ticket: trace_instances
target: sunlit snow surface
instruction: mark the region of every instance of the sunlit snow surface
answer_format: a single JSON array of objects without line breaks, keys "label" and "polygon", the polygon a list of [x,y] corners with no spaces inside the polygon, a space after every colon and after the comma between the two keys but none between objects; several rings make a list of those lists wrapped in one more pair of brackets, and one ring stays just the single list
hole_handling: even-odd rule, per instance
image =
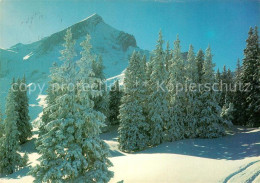
[{"label": "sunlit snow surface", "polygon": [[26,60],[30,58],[33,54],[33,52],[32,52],[27,55],[23,57],[23,60]]},{"label": "sunlit snow surface", "polygon": [[[158,146],[132,154],[124,153],[118,150],[117,133],[115,128],[110,132],[100,135],[109,146],[111,155],[110,159],[115,166],[111,168],[115,173],[115,177],[109,182],[115,183],[123,179],[125,183],[188,183],[192,182],[199,183],[216,183],[220,182],[229,183],[238,183],[253,182],[258,183],[260,179],[260,146],[259,141],[260,133],[260,129],[253,128],[249,129],[236,127],[228,136],[216,139],[193,139],[185,140],[169,143],[164,143]],[[33,177],[26,175],[29,170],[29,166],[4,178],[0,178],[0,182],[12,183],[32,183]],[[31,141],[22,146],[22,152],[28,152],[31,167],[38,163],[39,155],[35,149],[34,142],[37,137],[37,129],[34,129],[34,135]]]}]

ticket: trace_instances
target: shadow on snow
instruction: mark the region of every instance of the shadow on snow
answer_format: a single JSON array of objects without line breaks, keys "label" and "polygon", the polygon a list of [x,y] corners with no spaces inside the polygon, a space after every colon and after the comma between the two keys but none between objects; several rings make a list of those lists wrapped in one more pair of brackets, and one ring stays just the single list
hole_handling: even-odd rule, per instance
[{"label": "shadow on snow", "polygon": [[161,144],[155,147],[136,153],[136,154],[155,153],[171,153],[185,155],[201,157],[206,158],[217,159],[236,160],[243,159],[249,157],[253,157],[260,156],[260,130],[256,128],[247,129],[245,128],[236,128],[234,134],[230,134],[226,136],[220,138],[210,139],[187,139],[174,142],[170,142]]}]

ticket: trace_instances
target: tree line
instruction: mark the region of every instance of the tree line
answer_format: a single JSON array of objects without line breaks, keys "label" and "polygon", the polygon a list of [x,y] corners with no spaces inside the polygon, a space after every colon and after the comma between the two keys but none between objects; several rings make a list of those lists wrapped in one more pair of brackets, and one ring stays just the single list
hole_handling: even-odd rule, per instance
[{"label": "tree line", "polygon": [[[130,59],[129,64],[125,73],[124,86],[126,89],[121,101],[119,119],[119,141],[121,150],[128,152],[136,151],[165,142],[173,141],[186,138],[213,138],[221,136],[225,134],[225,128],[229,128],[232,124],[239,125],[256,127],[260,126],[260,77],[259,44],[257,27],[249,29],[247,43],[244,53],[243,65],[238,61],[235,73],[232,72],[224,66],[222,73],[214,71],[215,64],[212,61],[212,55],[210,46],[206,49],[205,53],[200,49],[196,55],[192,45],[190,45],[187,57],[182,54],[179,37],[177,38],[171,51],[168,41],[165,50],[163,48],[163,42],[162,34],[160,31],[156,47],[152,54],[149,62],[138,53],[134,52]],[[188,85],[189,89],[179,90],[178,86],[187,86]],[[158,89],[158,83],[164,83],[164,88]],[[198,85],[203,86],[198,89]],[[209,90],[209,85],[213,87]]]}]

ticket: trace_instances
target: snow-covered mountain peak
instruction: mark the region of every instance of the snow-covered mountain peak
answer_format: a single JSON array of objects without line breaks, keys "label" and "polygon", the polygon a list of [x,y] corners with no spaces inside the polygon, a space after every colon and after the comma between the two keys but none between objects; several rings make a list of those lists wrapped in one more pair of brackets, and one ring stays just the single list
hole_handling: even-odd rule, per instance
[{"label": "snow-covered mountain peak", "polygon": [[99,15],[96,13],[93,14],[79,22],[80,23],[86,23],[84,22],[90,23],[90,22],[94,24],[96,24],[102,22],[103,22],[103,18]]},{"label": "snow-covered mountain peak", "polygon": [[[104,72],[106,77],[110,78],[121,74],[123,70],[127,67],[129,58],[134,50],[139,51],[148,56],[149,52],[141,49],[137,45],[135,37],[132,35],[116,29],[106,23],[101,16],[97,14],[93,14],[85,19],[40,40],[29,44],[25,44],[19,43],[6,50],[0,49],[0,78],[1,82],[0,87],[0,91],[5,91],[0,94],[0,100],[4,97],[10,86],[13,77],[21,77],[25,74],[28,82],[35,83],[47,84],[50,67],[52,67],[53,62],[61,64],[59,60],[60,52],[63,48],[64,39],[67,29],[71,28],[73,38],[76,42],[75,48],[77,55],[75,61],[80,58],[80,53],[82,49],[80,44],[85,38],[88,33],[91,37],[92,51],[94,54],[102,56],[105,68]],[[34,99],[38,97],[39,96],[35,96]]]},{"label": "snow-covered mountain peak", "polygon": [[[112,49],[121,50],[125,53],[129,47],[137,47],[136,40],[134,36],[130,34],[118,30],[105,23],[100,15],[94,14],[85,19],[66,28],[62,30],[40,40],[30,44],[26,45],[19,43],[11,47],[10,49],[17,52],[26,52],[26,55],[22,55],[24,58],[28,53],[34,52],[33,57],[39,57],[53,51],[53,49],[57,47],[61,47],[61,46],[64,41],[64,37],[66,33],[67,29],[71,29],[72,33],[74,39],[78,42],[83,40],[87,34],[90,34],[92,38],[92,43],[94,49],[98,47],[97,53],[99,54],[100,51],[104,50],[104,47],[110,46]],[[97,47],[96,47],[95,43],[97,43]],[[109,42],[108,44],[105,42]]]}]

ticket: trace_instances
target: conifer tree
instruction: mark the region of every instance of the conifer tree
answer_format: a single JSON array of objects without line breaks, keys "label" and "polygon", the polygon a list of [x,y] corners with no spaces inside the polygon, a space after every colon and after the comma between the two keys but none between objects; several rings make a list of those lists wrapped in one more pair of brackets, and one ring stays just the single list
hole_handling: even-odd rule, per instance
[{"label": "conifer tree", "polygon": [[145,96],[146,94],[145,100],[143,104],[144,104],[144,113],[146,120],[146,122],[149,122],[149,118],[148,113],[149,115],[149,109],[148,105],[149,101],[149,96],[153,91],[148,87],[151,86],[151,81],[152,65],[152,58],[150,55],[149,62],[146,63],[145,70],[145,79],[144,83],[145,89]]},{"label": "conifer tree", "polygon": [[221,76],[221,72],[220,74],[219,68],[217,69],[216,78],[217,81],[220,85]]},{"label": "conifer tree", "polygon": [[149,63],[150,65],[149,61],[147,64],[146,57],[147,56],[143,55],[142,60],[142,65],[141,65],[143,72],[144,70],[143,77],[143,87],[144,85],[143,90],[144,90],[143,92],[145,96],[142,101],[143,108],[143,112],[146,119],[146,122],[148,122],[148,117],[147,119],[148,113],[148,107],[147,107],[149,91],[147,86],[148,86],[150,75],[151,69]]},{"label": "conifer tree", "polygon": [[219,69],[218,67],[216,74],[216,81],[218,85],[217,86],[215,89],[218,90],[218,94],[217,99],[220,106],[221,106],[221,97],[222,93],[221,90],[222,86],[221,88],[222,83],[221,78],[221,74],[219,70]]},{"label": "conifer tree", "polygon": [[227,79],[227,72],[226,65],[223,66],[222,76],[222,80],[226,81]]},{"label": "conifer tree", "polygon": [[186,72],[187,76],[186,74],[187,81],[192,82],[196,82],[198,79],[198,73],[196,67],[197,69],[196,61],[196,57],[194,51],[194,49],[192,45],[190,45],[187,57],[187,61],[186,65],[187,64]]},{"label": "conifer tree", "polygon": [[233,98],[231,90],[232,90],[233,85],[233,78],[231,70],[228,68],[227,70],[225,65],[224,64],[223,70],[221,74],[221,92],[220,101],[219,103],[222,108],[224,105],[228,105],[226,107],[230,104],[229,103],[233,101]]},{"label": "conifer tree", "polygon": [[[92,65],[94,73],[95,73],[95,77],[100,78],[102,81],[105,80],[104,69],[105,68],[103,64],[103,60],[101,56],[99,56],[97,60],[98,61],[94,60]],[[88,44],[91,44],[89,41]],[[90,39],[90,35],[89,38],[87,39]]]},{"label": "conifer tree", "polygon": [[27,88],[25,75],[21,81],[18,77],[17,84],[17,90],[15,93],[15,99],[17,104],[16,109],[16,110],[18,114],[17,125],[19,133],[19,140],[21,144],[25,143],[29,137],[30,138],[32,135],[32,127],[30,122],[29,111],[29,102],[27,94]]},{"label": "conifer tree", "polygon": [[165,59],[166,71],[169,72],[170,62],[170,61],[172,58],[172,54],[170,49],[170,45],[169,41],[167,41],[165,53]]},{"label": "conifer tree", "polygon": [[202,50],[203,49],[200,49],[197,54],[195,59],[196,61],[197,66],[197,70],[198,74],[197,83],[201,83],[202,81],[203,70],[204,58],[204,54]]},{"label": "conifer tree", "polygon": [[109,152],[109,147],[104,141],[100,139],[99,135],[101,132],[101,128],[105,126],[105,121],[106,117],[102,112],[95,109],[95,103],[93,99],[103,95],[102,90],[92,88],[86,91],[83,84],[87,83],[91,86],[95,83],[100,83],[102,79],[103,65],[101,57],[98,62],[101,69],[96,74],[100,73],[98,77],[95,76],[95,72],[92,67],[91,56],[89,53],[89,41],[90,37],[88,34],[86,40],[80,44],[83,49],[81,53],[81,59],[77,63],[78,67],[80,68],[79,75],[81,79],[80,82],[80,86],[82,87],[77,95],[78,100],[79,104],[83,106],[81,120],[85,122],[79,126],[79,132],[81,128],[87,128],[82,132],[82,138],[86,140],[82,144],[82,154],[86,159],[89,168],[85,170],[84,167],[85,174],[82,180],[86,182],[108,182],[113,176],[113,172],[107,169],[113,165],[108,158]]},{"label": "conifer tree", "polygon": [[[92,57],[94,58],[93,61],[92,66],[95,77],[100,79],[98,83],[97,81],[97,87],[99,91],[103,94],[99,96],[94,98],[93,99],[93,100],[95,104],[94,109],[101,112],[107,117],[108,117],[108,112],[109,112],[108,108],[109,102],[109,96],[107,91],[106,90],[104,80],[105,82],[104,70],[103,72],[104,68],[103,61],[101,56],[100,55],[96,61],[94,54]],[[92,44],[90,42],[90,35],[88,38],[88,44]],[[91,54],[89,49],[89,55]],[[89,48],[91,48],[90,46]],[[108,124],[108,121],[107,122]]]},{"label": "conifer tree", "polygon": [[233,115],[234,107],[233,103],[229,103],[228,107],[227,105],[225,105],[222,107],[221,116],[223,118],[224,122],[224,127],[227,127],[228,128],[232,126],[233,124],[232,122],[234,118]]},{"label": "conifer tree", "polygon": [[[62,95],[62,90],[63,90],[62,86],[63,84],[62,75],[63,75],[62,71],[63,67],[59,67],[55,61],[50,69],[50,81],[48,82],[49,86],[47,89],[47,95],[46,99],[47,105],[43,110],[43,114],[41,123],[39,125],[39,137],[41,136],[40,135],[45,133],[45,125],[52,120],[51,113],[53,113],[55,109],[52,107],[55,103],[55,101],[58,97]],[[68,29],[67,33],[65,36],[65,43],[62,45],[66,48],[65,49],[61,51],[62,56],[59,59],[64,61],[72,59],[76,56],[76,53],[74,49],[75,42],[72,38],[71,30]],[[75,65],[71,63],[66,67],[74,68],[75,70]]]},{"label": "conifer tree", "polygon": [[212,61],[212,56],[210,47],[208,47],[206,51],[205,60],[204,64],[203,65],[203,71],[202,82],[204,87],[202,89],[199,100],[201,101],[200,114],[199,114],[200,119],[198,125],[198,137],[207,138],[213,138],[218,137],[224,134],[225,133],[224,128],[224,124],[225,122],[221,116],[220,117],[221,112],[221,108],[218,104],[216,96],[216,92],[206,86],[212,86],[212,85],[215,81],[214,70],[214,66],[215,66]]},{"label": "conifer tree", "polygon": [[119,108],[121,104],[121,100],[123,93],[120,88],[118,79],[113,85],[111,88],[111,90],[109,92],[109,117],[108,117],[110,124],[114,125],[119,124]]},{"label": "conifer tree", "polygon": [[242,125],[241,121],[243,121],[243,117],[246,115],[243,115],[245,111],[243,109],[242,105],[244,101],[243,98],[244,97],[242,89],[242,68],[240,64],[240,60],[238,59],[236,68],[235,73],[235,79],[234,77],[235,85],[235,90],[233,102],[234,108],[232,112],[233,119],[233,123],[236,125]]},{"label": "conifer tree", "polygon": [[134,51],[130,59],[129,65],[126,70],[125,75],[124,83],[125,91],[124,95],[122,98],[122,104],[120,107],[120,116],[119,114],[120,121],[119,130],[118,128],[119,134],[119,145],[120,149],[126,152],[131,152],[143,149],[147,147],[149,140],[148,132],[149,126],[144,115],[143,103],[143,99],[146,95],[145,94],[144,84],[143,86],[145,71],[141,66],[143,61],[142,60],[139,53],[137,53]]},{"label": "conifer tree", "polygon": [[4,133],[0,140],[0,175],[4,175],[11,174],[23,166],[23,160],[21,156],[18,152],[20,150],[19,141],[19,133],[17,125],[18,115],[17,111],[15,110],[17,105],[15,98],[14,93],[12,89],[10,89],[7,97],[6,106],[6,118],[4,124]]},{"label": "conifer tree", "polygon": [[165,54],[163,48],[163,43],[162,34],[163,33],[159,32],[159,36],[154,54],[151,61],[152,72],[151,73],[148,85],[148,91],[149,93],[147,101],[147,105],[148,113],[147,117],[150,125],[150,144],[155,145],[159,144],[166,140],[166,136],[165,135],[166,129],[169,125],[165,123],[169,122],[169,104],[167,99],[168,95],[166,88],[167,77],[167,73],[165,65]]},{"label": "conifer tree", "polygon": [[233,92],[234,83],[233,79],[233,75],[230,69],[231,68],[228,68],[227,73],[227,80],[226,82],[228,87],[227,88],[225,102],[226,105],[230,105],[228,104],[233,102],[233,94],[232,90]]},{"label": "conifer tree", "polygon": [[184,125],[188,126],[188,122],[186,114],[187,98],[186,93],[183,88],[185,84],[186,79],[186,70],[184,60],[182,56],[180,42],[179,38],[177,35],[177,39],[174,43],[173,56],[169,70],[170,72],[170,76],[168,90],[169,88],[170,101],[169,101],[171,109],[170,114],[170,119],[168,123],[167,124],[167,139],[168,141],[172,141],[184,138],[185,128],[184,130]]},{"label": "conifer tree", "polygon": [[4,131],[4,129],[3,116],[1,110],[1,104],[0,107],[0,139],[3,135]]},{"label": "conifer tree", "polygon": [[[55,99],[59,96],[61,92],[60,91],[61,88],[60,87],[62,83],[60,69],[55,61],[50,69],[50,81],[48,82],[49,86],[47,89],[47,96],[45,100],[47,105],[43,108],[43,114],[41,118],[37,124],[34,124],[35,126],[39,128],[39,134],[38,139],[40,139],[41,135],[43,135],[45,132],[46,134],[45,126],[47,123],[51,121],[51,116],[50,116],[54,109],[53,107],[49,107],[55,104]],[[38,140],[37,139],[36,144],[39,145],[38,143],[40,143],[40,140]]]},{"label": "conifer tree", "polygon": [[221,75],[221,83],[220,83],[221,85],[220,90],[221,88],[220,96],[220,100],[219,104],[222,108],[226,102],[227,86],[228,88],[227,79],[227,72],[226,65],[224,65],[223,68]]},{"label": "conifer tree", "polygon": [[185,133],[187,138],[192,138],[196,137],[197,122],[199,121],[199,115],[198,117],[199,111],[200,102],[198,99],[199,93],[197,90],[196,86],[192,85],[195,84],[198,79],[197,64],[196,66],[195,55],[194,50],[192,45],[190,45],[187,58],[186,69],[186,83],[188,87],[189,85],[188,91],[186,91],[186,100],[187,98],[186,110],[185,119],[186,117],[185,123],[186,121],[185,128]]},{"label": "conifer tree", "polygon": [[86,88],[85,84],[92,85],[97,80],[94,76],[94,73],[91,66],[92,63],[87,56],[86,51],[86,41],[82,42],[83,51],[81,53],[81,58],[78,62],[79,69],[78,73],[73,62],[75,54],[74,47],[75,43],[72,39],[72,35],[70,29],[68,29],[65,39],[64,50],[61,51],[63,63],[60,70],[60,76],[63,82],[67,86],[71,83],[79,82],[76,89],[71,90],[68,86],[63,89],[58,92],[60,92],[59,96],[55,99],[54,104],[47,107],[52,108],[50,115],[51,118],[49,122],[45,125],[46,133],[42,135],[40,139],[41,143],[37,148],[41,155],[40,160],[40,164],[35,167],[30,173],[36,178],[34,182],[94,182],[108,182],[113,175],[113,173],[108,170],[108,167],[112,165],[108,158],[108,146],[99,138],[100,129],[104,124],[104,115],[101,113],[93,109],[94,103],[90,98],[98,95],[98,91]]},{"label": "conifer tree", "polygon": [[251,126],[260,126],[260,109],[259,105],[260,105],[259,101],[260,93],[260,88],[259,69],[260,64],[259,63],[259,42],[257,28],[256,26],[255,30],[251,27],[248,34],[247,44],[245,50],[244,49],[243,69],[242,80],[244,84],[250,84],[250,87],[248,92],[243,92],[245,100],[243,104],[243,109],[245,110],[245,114],[244,119],[248,120],[247,124]]},{"label": "conifer tree", "polygon": [[235,80],[234,78],[235,82],[240,81],[241,81],[242,69],[242,67],[240,63],[240,59],[237,60],[237,61],[235,73]]},{"label": "conifer tree", "polygon": [[257,40],[257,53],[256,68],[255,75],[256,81],[258,81],[256,85],[255,86],[255,98],[256,100],[254,104],[255,106],[254,112],[255,112],[253,116],[252,114],[252,120],[251,120],[254,124],[254,126],[260,126],[260,56],[259,39],[258,32],[258,28],[256,25],[255,30],[255,36]]}]

